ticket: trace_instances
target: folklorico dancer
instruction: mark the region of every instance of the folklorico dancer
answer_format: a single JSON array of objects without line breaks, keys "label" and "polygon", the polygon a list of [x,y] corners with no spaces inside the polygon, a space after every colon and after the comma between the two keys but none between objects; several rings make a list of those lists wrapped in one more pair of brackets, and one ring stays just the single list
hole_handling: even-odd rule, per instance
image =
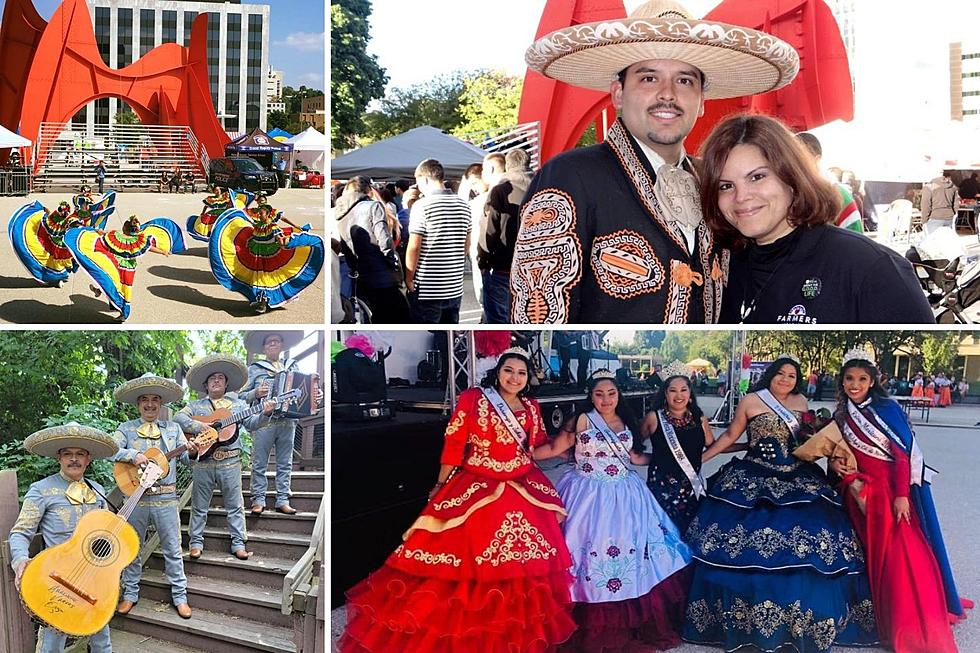
[{"label": "folklorico dancer", "polygon": [[[200,558],[204,547],[204,532],[213,491],[216,487],[221,491],[223,507],[227,513],[228,528],[231,539],[231,553],[243,561],[252,555],[246,549],[246,524],[241,479],[240,444],[236,436],[229,444],[216,446],[208,456],[199,456],[193,463],[193,490],[189,528],[189,558]],[[239,398],[237,392],[245,383],[248,374],[244,363],[231,355],[217,354],[202,358],[191,367],[186,376],[188,388],[204,393],[204,397],[190,402],[173,417],[187,435],[196,435],[211,428],[205,422],[194,420],[193,416],[207,416],[222,408],[234,412],[248,408],[247,403]],[[257,414],[234,428],[253,429],[259,419]],[[270,413],[274,403],[268,401]]]},{"label": "folklorico dancer", "polygon": [[[188,451],[196,452],[195,445],[187,440],[177,422],[160,419],[160,412],[164,405],[177,401],[183,397],[183,388],[171,380],[147,372],[140,377],[127,381],[115,389],[113,397],[119,402],[133,404],[139,408],[140,418],[120,423],[113,437],[120,449],[111,459],[143,466],[148,460],[144,453],[151,448],[157,448],[165,454],[185,445]],[[148,524],[152,521],[159,536],[164,559],[165,574],[171,587],[172,602],[179,616],[188,620],[193,612],[187,602],[186,585],[181,546],[181,530],[176,491],[176,460],[189,465],[189,455],[185,452],[171,461],[168,473],[147,490],[130,516],[129,521],[139,536],[142,548]],[[117,611],[121,614],[128,614],[139,599],[139,585],[142,574],[141,556],[124,569],[122,577],[123,596]]]},{"label": "folklorico dancer", "polygon": [[[83,476],[92,459],[109,458],[117,452],[118,446],[112,438],[100,430],[72,423],[67,425],[48,428],[34,433],[25,440],[24,447],[29,453],[54,458],[60,463],[60,471],[32,484],[26,494],[18,518],[10,532],[11,565],[15,573],[15,581],[19,588],[22,574],[30,559],[28,550],[37,531],[41,533],[46,548],[66,542],[72,535],[80,519],[89,511],[108,508],[103,486]],[[65,650],[66,635],[49,627],[43,627],[40,636],[40,653],[60,653]],[[109,625],[89,637],[89,652],[94,653],[112,653]]]},{"label": "folklorico dancer", "polygon": [[527,352],[514,347],[503,352],[480,386],[463,391],[447,426],[438,480],[430,495],[430,501],[383,566],[348,592],[348,624],[338,644],[342,653],[405,653],[503,651],[551,651],[576,629],[570,616],[569,573],[571,559],[558,523],[566,516],[557,492],[532,459],[535,448],[548,442],[538,403],[528,397],[530,360]]},{"label": "folklorico dancer", "polygon": [[973,602],[960,597],[956,587],[932,497],[930,480],[934,473],[925,463],[912,429],[903,410],[879,384],[880,373],[873,359],[865,350],[855,349],[846,353],[838,382],[838,405],[833,418],[855,458],[851,466],[839,459],[832,460],[831,465],[842,478],[841,488],[845,488],[856,480],[864,481],[861,504],[851,492],[843,492],[847,510],[863,543],[879,633],[884,643],[897,653],[955,653],[957,649],[949,622],[965,618],[964,608],[973,607]]},{"label": "folklorico dancer", "polygon": [[[297,419],[273,414],[261,416],[250,430],[253,440],[251,479],[252,513],[259,516],[265,509],[268,483],[266,477],[270,452],[275,451],[276,467],[275,507],[278,512],[293,515],[296,511],[289,503],[293,448]],[[283,352],[299,344],[303,337],[302,333],[297,331],[250,331],[245,339],[246,350],[251,352],[261,350],[266,359],[253,361],[248,368],[248,379],[241,391],[246,402],[251,405],[271,396],[271,384],[278,374],[298,370],[297,362],[290,358],[280,358]]]}]

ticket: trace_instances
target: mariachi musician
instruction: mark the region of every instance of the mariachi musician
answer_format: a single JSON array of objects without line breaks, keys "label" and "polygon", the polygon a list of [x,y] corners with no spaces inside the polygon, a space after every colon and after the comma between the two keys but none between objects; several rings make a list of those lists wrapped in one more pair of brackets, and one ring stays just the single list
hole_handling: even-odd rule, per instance
[{"label": "mariachi musician", "polygon": [[[273,413],[260,419],[255,429],[251,430],[253,441],[253,450],[251,475],[252,515],[260,515],[265,510],[267,487],[266,473],[270,453],[274,448],[276,461],[276,497],[275,510],[285,514],[293,514],[297,512],[289,503],[293,450],[297,420]],[[282,353],[299,344],[303,337],[300,331],[250,331],[245,339],[246,351],[261,350],[265,357],[250,364],[248,368],[248,379],[242,391],[247,402],[253,404],[272,395],[273,385],[278,375],[298,370],[297,362],[290,358],[281,358]],[[314,386],[311,390],[314,401],[318,403],[318,388]]]},{"label": "mariachi musician", "polygon": [[[188,451],[196,454],[196,446],[185,438],[184,434],[177,422],[160,419],[160,412],[164,405],[181,399],[183,395],[182,387],[170,379],[148,373],[119,385],[114,392],[114,398],[118,401],[138,406],[140,417],[120,424],[113,436],[120,450],[111,459],[143,466],[149,461],[144,452],[155,447],[165,454],[184,445]],[[185,619],[191,618],[192,612],[187,602],[185,576],[182,557],[180,521],[176,491],[176,458],[170,463],[168,473],[145,492],[128,519],[137,533],[142,547],[148,525],[152,521],[159,536],[164,559],[165,574],[171,587],[172,602],[179,616]],[[122,573],[123,597],[116,611],[121,614],[128,614],[138,601],[142,566],[141,558],[137,557]],[[179,458],[185,465],[189,465],[188,453],[184,452]]]},{"label": "mariachi musician", "polygon": [[[91,510],[107,509],[103,486],[83,476],[92,459],[112,457],[119,447],[108,434],[96,429],[72,423],[67,425],[48,428],[30,435],[24,442],[24,448],[32,454],[54,458],[59,462],[60,471],[32,484],[25,496],[19,516],[10,533],[9,541],[16,584],[19,588],[22,575],[30,559],[28,549],[36,533],[40,531],[46,548],[66,542],[72,536],[80,519]],[[42,653],[59,653],[64,651],[67,635],[45,626],[40,636]],[[107,625],[89,638],[89,650],[93,653],[113,653],[108,625]]]},{"label": "mariachi musician", "polygon": [[[189,530],[189,557],[195,559],[201,556],[204,546],[204,530],[214,487],[220,488],[223,506],[226,511],[231,542],[231,553],[239,559],[246,560],[252,555],[246,548],[245,518],[241,479],[240,442],[236,436],[229,444],[216,446],[208,455],[201,454],[193,464],[193,489]],[[189,402],[174,418],[187,436],[196,435],[210,428],[206,423],[192,418],[208,416],[223,408],[234,412],[246,409],[248,405],[238,397],[237,391],[244,385],[248,375],[245,365],[237,357],[221,354],[215,354],[200,359],[188,371],[186,379],[189,388],[205,394],[202,398]],[[251,431],[261,416],[257,415],[245,420],[241,426]],[[270,414],[275,402],[267,402],[266,409]]]}]

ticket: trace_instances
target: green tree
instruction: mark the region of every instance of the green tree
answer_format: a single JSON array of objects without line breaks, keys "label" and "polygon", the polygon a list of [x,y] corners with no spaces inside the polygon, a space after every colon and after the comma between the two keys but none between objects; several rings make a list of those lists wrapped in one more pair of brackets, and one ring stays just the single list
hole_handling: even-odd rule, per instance
[{"label": "green tree", "polygon": [[114,121],[116,125],[137,125],[142,124],[137,114],[133,110],[127,111],[120,111],[116,113]]},{"label": "green tree", "polygon": [[271,129],[279,128],[290,132],[288,128],[290,122],[290,118],[288,114],[282,111],[275,111],[268,114],[267,121],[268,128]]},{"label": "green tree", "polygon": [[362,133],[368,141],[375,141],[390,137],[420,126],[429,125],[448,132],[456,130],[463,121],[459,108],[465,85],[464,73],[456,71],[450,74],[437,76],[423,83],[406,88],[396,88],[390,91],[381,104],[380,110],[368,113],[364,118],[364,129]]},{"label": "green tree", "polygon": [[367,18],[371,15],[371,3],[367,0],[331,0],[331,145],[337,149],[350,148],[354,143],[354,137],[364,131],[363,115],[370,101],[383,97],[388,79],[384,69],[379,65],[376,56],[367,54],[367,45],[370,37]]},{"label": "green tree", "polygon": [[958,347],[962,334],[955,332],[929,332],[923,340],[922,345],[922,360],[925,370],[930,374],[941,371],[946,373],[947,377],[951,375],[957,356]]},{"label": "green tree", "polygon": [[651,351],[659,349],[666,336],[666,332],[662,331],[644,330],[634,332],[634,345],[641,350]]},{"label": "green tree", "polygon": [[463,89],[460,95],[458,112],[462,122],[454,130],[454,134],[461,136],[486,131],[493,131],[503,127],[509,127],[517,124],[523,82],[521,78],[506,75],[503,71],[482,71],[463,77]]},{"label": "green tree", "polygon": [[662,362],[665,366],[676,360],[683,362],[689,361],[688,352],[681,333],[675,332],[671,332],[666,335],[659,348]]}]

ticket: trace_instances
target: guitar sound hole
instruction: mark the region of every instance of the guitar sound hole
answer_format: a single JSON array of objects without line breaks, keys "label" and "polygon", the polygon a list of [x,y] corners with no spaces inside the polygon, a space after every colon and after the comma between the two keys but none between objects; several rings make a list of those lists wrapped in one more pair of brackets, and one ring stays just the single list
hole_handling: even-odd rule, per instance
[{"label": "guitar sound hole", "polygon": [[112,543],[108,540],[103,538],[98,538],[93,540],[91,546],[91,550],[94,557],[100,560],[104,560],[112,555],[113,549]]}]

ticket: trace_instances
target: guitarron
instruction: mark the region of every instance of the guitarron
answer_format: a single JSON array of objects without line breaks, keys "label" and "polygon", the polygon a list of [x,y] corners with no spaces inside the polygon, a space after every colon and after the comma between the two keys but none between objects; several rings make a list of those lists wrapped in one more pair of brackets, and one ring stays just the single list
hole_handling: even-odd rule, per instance
[{"label": "guitarron", "polygon": [[102,629],[111,620],[118,602],[121,571],[139,554],[139,537],[127,520],[142,495],[161,475],[161,469],[151,461],[142,474],[140,488],[126,502],[117,515],[102,509],[89,511],[79,521],[71,538],[66,542],[44,550],[29,562],[23,573],[20,590],[23,603],[30,614],[56,630],[77,637],[92,635]]}]

